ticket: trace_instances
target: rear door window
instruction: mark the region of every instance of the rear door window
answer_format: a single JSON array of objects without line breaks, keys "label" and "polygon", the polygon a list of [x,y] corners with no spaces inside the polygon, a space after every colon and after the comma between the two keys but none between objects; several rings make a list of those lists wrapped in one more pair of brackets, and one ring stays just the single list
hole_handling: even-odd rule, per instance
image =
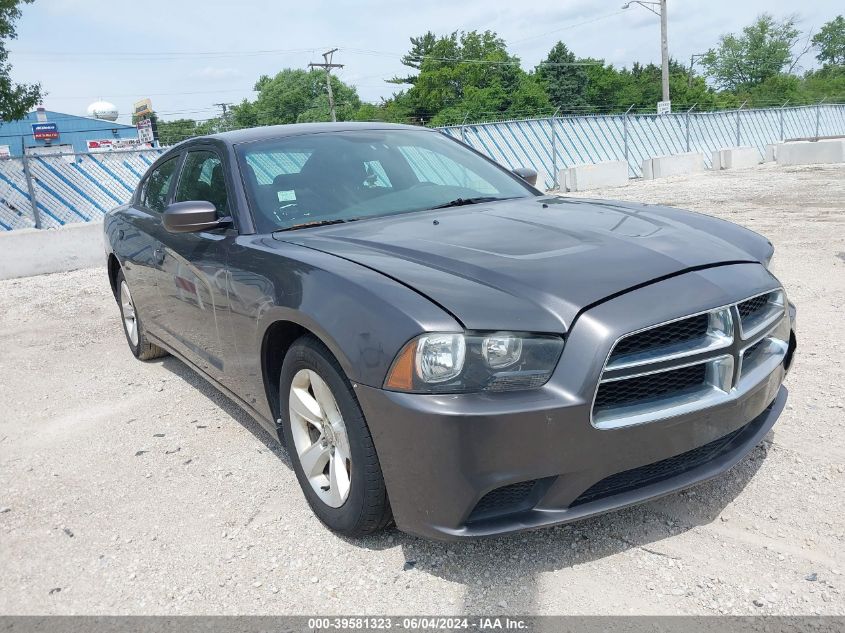
[{"label": "rear door window", "polygon": [[176,168],[178,164],[178,155],[168,160],[160,165],[151,172],[144,186],[141,197],[141,205],[153,211],[160,213],[164,211],[168,203],[173,184]]}]

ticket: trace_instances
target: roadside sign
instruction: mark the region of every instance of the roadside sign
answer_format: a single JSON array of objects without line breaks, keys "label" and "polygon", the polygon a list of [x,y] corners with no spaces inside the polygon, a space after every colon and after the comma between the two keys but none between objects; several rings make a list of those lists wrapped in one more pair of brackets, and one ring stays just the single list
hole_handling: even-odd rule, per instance
[{"label": "roadside sign", "polygon": [[137,129],[138,139],[140,143],[154,143],[154,135],[152,127],[152,121],[149,119],[142,119],[136,124]]},{"label": "roadside sign", "polygon": [[671,99],[666,101],[661,101],[657,102],[657,114],[661,115],[663,114],[667,114],[671,113]]},{"label": "roadside sign", "polygon": [[54,140],[59,138],[59,133],[57,124],[53,123],[34,123],[32,126],[33,136],[35,140]]},{"label": "roadside sign", "polygon": [[136,117],[145,117],[151,115],[153,112],[151,101],[149,98],[145,98],[134,103],[133,108],[133,115]]},{"label": "roadside sign", "polygon": [[88,151],[92,153],[119,150],[142,149],[147,149],[152,148],[152,143],[145,143],[133,137],[128,139],[96,139],[86,141]]}]

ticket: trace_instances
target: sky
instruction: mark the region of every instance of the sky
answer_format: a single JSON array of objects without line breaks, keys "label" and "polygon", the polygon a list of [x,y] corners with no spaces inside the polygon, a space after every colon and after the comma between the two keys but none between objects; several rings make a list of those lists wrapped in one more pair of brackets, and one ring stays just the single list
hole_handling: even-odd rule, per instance
[{"label": "sky", "polygon": [[[660,63],[659,18],[638,5],[622,10],[623,0],[534,0],[517,3],[510,0],[392,0],[326,1],[190,0],[37,0],[23,7],[16,40],[8,44],[16,82],[40,82],[48,94],[43,103],[48,110],[83,115],[89,103],[102,98],[117,105],[121,121],[129,123],[132,102],[148,96],[162,119],[207,119],[220,113],[217,103],[235,103],[255,97],[252,88],[260,75],[273,74],[284,68],[306,68],[309,61],[320,62],[323,50],[339,48],[333,61],[346,65],[336,73],[342,80],[357,87],[361,99],[376,102],[391,95],[399,87],[384,80],[405,73],[399,59],[409,49],[409,38],[430,31],[443,35],[456,30],[493,30],[506,40],[510,52],[521,58],[525,70],[533,68],[559,39],[579,56],[601,58],[617,66],[630,66],[634,61]],[[670,56],[689,64],[690,55],[712,48],[721,34],[736,32],[766,10],[778,18],[797,14],[799,27],[808,34],[843,11],[838,0],[815,0],[799,4],[792,0],[668,0]],[[805,68],[814,66],[811,54],[804,59]]]}]

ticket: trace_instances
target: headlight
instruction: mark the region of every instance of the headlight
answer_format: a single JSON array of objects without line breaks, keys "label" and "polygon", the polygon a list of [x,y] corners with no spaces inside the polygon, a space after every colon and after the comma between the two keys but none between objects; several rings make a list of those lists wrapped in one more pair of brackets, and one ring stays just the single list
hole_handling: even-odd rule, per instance
[{"label": "headlight", "polygon": [[548,381],[559,359],[563,346],[563,339],[557,336],[504,332],[488,333],[432,333],[424,334],[408,342],[394,360],[384,385],[387,389],[412,392],[433,393],[447,393],[524,390],[539,387]]}]

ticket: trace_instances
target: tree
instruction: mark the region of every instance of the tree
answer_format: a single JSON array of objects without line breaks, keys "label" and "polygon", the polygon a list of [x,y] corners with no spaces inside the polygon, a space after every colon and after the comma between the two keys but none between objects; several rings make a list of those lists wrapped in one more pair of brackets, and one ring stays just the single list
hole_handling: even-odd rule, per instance
[{"label": "tree", "polygon": [[768,79],[783,72],[789,73],[793,71],[805,50],[796,54],[793,50],[799,40],[799,32],[795,25],[795,19],[790,17],[777,22],[770,14],[764,13],[752,24],[744,28],[740,35],[730,34],[721,36],[717,47],[707,51],[701,62],[707,73],[720,88],[737,92],[749,90],[764,83]]},{"label": "tree", "polygon": [[[258,93],[256,100],[252,102],[246,100],[232,108],[232,118],[235,128],[312,121],[326,121],[330,119],[330,111],[324,70],[316,70],[284,69],[273,77],[263,76],[256,82],[255,89]],[[362,104],[354,87],[348,86],[335,76],[330,76],[336,105],[337,117],[339,121],[351,120]]]},{"label": "tree", "polygon": [[832,20],[823,25],[819,31],[812,39],[812,44],[818,50],[816,58],[825,65],[829,65],[840,66],[845,65],[845,19],[841,14]]},{"label": "tree", "polygon": [[551,107],[544,88],[534,75],[530,75],[520,68],[519,58],[509,54],[503,40],[491,31],[469,31],[437,37],[430,33],[417,38],[411,38],[411,50],[403,58],[403,63],[418,70],[417,74],[407,78],[412,87],[394,95],[384,107],[413,121],[424,121],[437,125],[460,122],[469,116],[474,119],[487,118],[532,116],[543,110],[549,111]]},{"label": "tree", "polygon": [[157,130],[159,143],[163,146],[167,146],[175,144],[192,137],[199,136],[216,132],[220,122],[218,118],[202,122],[198,122],[192,119],[183,118],[170,121],[165,121],[157,120]]},{"label": "tree", "polygon": [[43,96],[40,84],[15,84],[11,78],[11,66],[8,62],[8,52],[6,48],[6,40],[16,39],[15,23],[21,16],[20,5],[24,3],[29,4],[34,0],[0,0],[0,120],[5,121],[19,120],[25,116],[36,104],[40,102]]},{"label": "tree", "polygon": [[[438,40],[437,35],[430,31],[419,37],[411,37],[411,50],[400,58],[401,63],[405,66],[419,70],[425,58],[433,53]],[[389,80],[390,83],[405,84],[415,84],[418,75],[409,75],[404,77],[395,77]]]},{"label": "tree", "polygon": [[584,60],[577,60],[575,56],[564,43],[559,41],[551,50],[544,61],[536,68],[536,74],[544,86],[552,105],[565,111],[579,109],[587,104],[586,93],[588,78],[584,65]]}]

